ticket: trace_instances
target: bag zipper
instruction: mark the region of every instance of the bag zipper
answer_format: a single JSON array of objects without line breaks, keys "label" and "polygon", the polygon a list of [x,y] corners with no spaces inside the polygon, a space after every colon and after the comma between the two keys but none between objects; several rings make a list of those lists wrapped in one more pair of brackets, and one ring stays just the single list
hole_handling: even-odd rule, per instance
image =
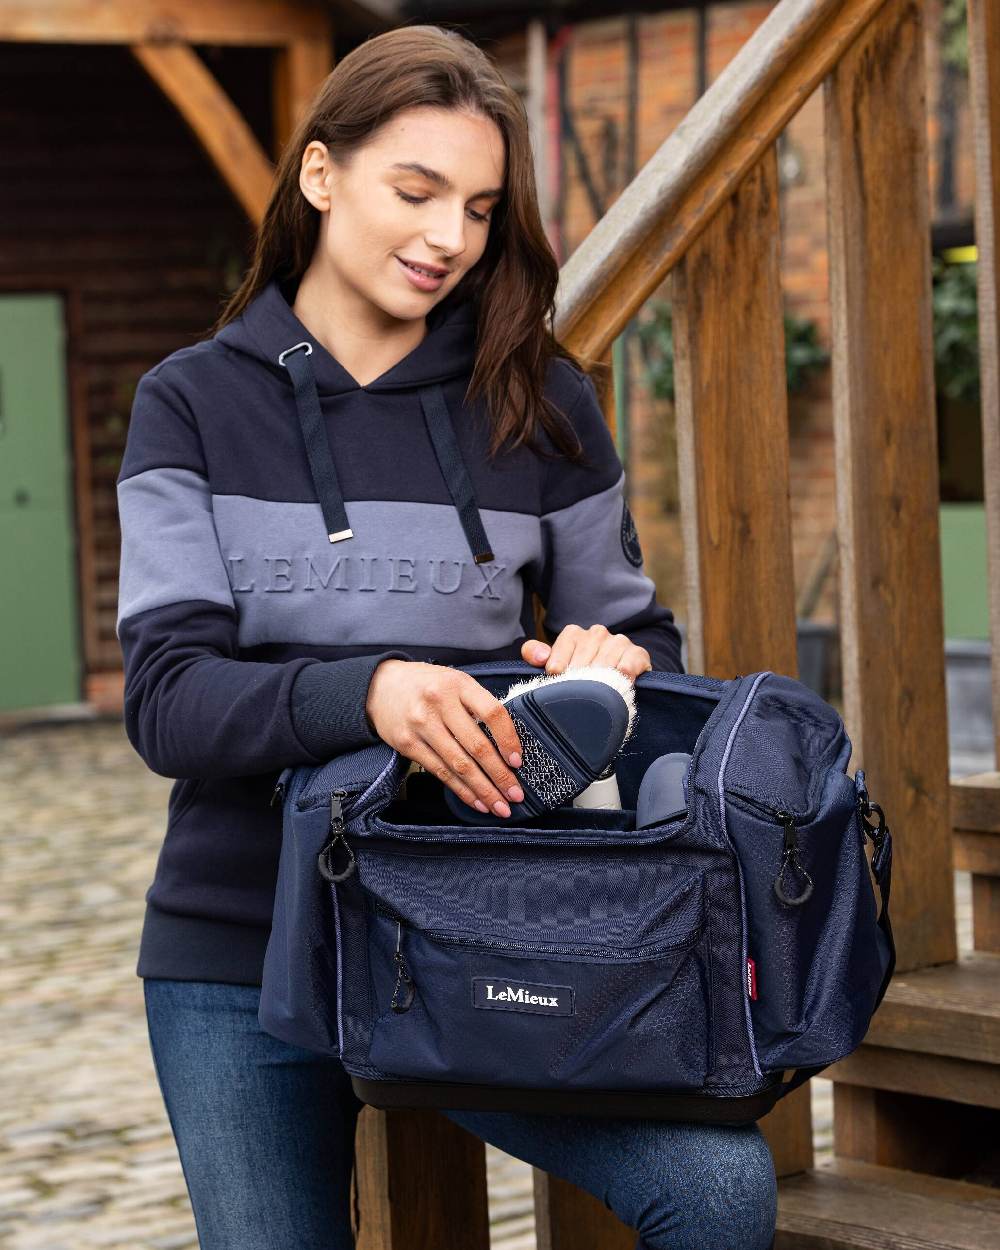
[{"label": "bag zipper", "polygon": [[269,806],[273,806],[279,799],[283,802],[288,781],[293,771],[293,767],[289,766],[283,769],[279,775],[270,799]]},{"label": "bag zipper", "polygon": [[[397,967],[397,976],[391,1000],[391,1009],[399,1014],[408,1010],[412,1004],[415,992],[415,987],[401,951],[402,929],[402,923],[397,919],[397,940],[396,949],[393,957]],[[403,989],[403,998],[398,998],[401,986]]]},{"label": "bag zipper", "polygon": [[[356,860],[353,851],[344,836],[344,817],[343,800],[349,795],[346,789],[334,789],[330,796],[330,807],[331,811],[330,824],[331,837],[318,854],[317,861],[320,874],[330,883],[336,884],[349,878],[356,868]],[[334,871],[333,850],[338,841],[347,853],[347,862],[342,871]]]},{"label": "bag zipper", "polygon": [[[613,845],[655,845],[659,842],[669,840],[668,836],[676,832],[680,824],[691,816],[690,807],[676,817],[661,823],[666,827],[655,837],[643,837],[621,830],[594,829],[592,837],[579,838],[559,836],[558,842],[545,842],[544,846],[582,848],[593,844],[604,849],[613,835]],[[523,834],[512,836],[492,833],[492,826],[470,826],[467,832],[448,833],[447,844],[514,845],[539,845],[539,835],[560,835],[568,831],[558,828],[532,828],[525,825]],[[382,838],[392,841],[412,841],[438,844],[443,840],[426,834],[405,832],[377,814],[373,817],[376,827],[375,832],[357,836],[363,845],[368,845],[373,839]],[[419,827],[433,830],[437,826],[429,825]]]},{"label": "bag zipper", "polygon": [[[796,823],[806,823],[803,818],[797,816],[785,807],[776,807],[734,787],[726,787],[725,793],[741,803],[768,814],[783,827],[783,846],[781,862],[773,887],[777,897],[785,906],[799,906],[806,902],[813,892],[814,882],[801,863],[798,852]],[[785,870],[790,866],[803,877],[806,883],[804,890],[797,896],[788,895],[782,882]]]},{"label": "bag zipper", "polygon": [[369,896],[374,910],[396,923],[398,932],[397,951],[403,926],[433,941],[470,949],[499,950],[541,955],[578,955],[582,957],[597,956],[604,962],[623,962],[636,961],[695,945],[702,935],[704,922],[699,925],[696,931],[680,941],[647,943],[627,950],[623,953],[615,953],[614,948],[571,946],[553,943],[541,943],[480,937],[466,938],[444,931],[422,928],[412,925],[379,900]]}]

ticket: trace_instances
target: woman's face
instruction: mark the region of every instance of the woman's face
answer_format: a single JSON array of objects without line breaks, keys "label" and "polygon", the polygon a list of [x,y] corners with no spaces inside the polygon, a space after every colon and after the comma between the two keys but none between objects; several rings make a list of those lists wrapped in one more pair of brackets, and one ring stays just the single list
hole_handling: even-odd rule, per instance
[{"label": "woman's face", "polygon": [[[504,138],[494,121],[462,111],[423,106],[398,112],[342,168],[331,161],[325,144],[312,141],[304,152],[299,184],[309,200],[323,214],[314,262],[339,286],[359,296],[395,320],[423,319],[431,308],[448,295],[482,256],[488,239],[491,212],[502,192],[505,170]],[[412,271],[404,262],[427,266],[441,276],[426,277]]]}]

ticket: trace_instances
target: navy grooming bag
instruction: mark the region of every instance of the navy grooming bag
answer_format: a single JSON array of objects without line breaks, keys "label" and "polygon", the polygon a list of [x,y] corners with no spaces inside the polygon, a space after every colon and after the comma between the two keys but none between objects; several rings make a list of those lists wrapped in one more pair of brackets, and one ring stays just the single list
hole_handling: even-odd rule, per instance
[{"label": "navy grooming bag", "polygon": [[[862,770],[846,775],[852,746],[837,710],[791,676],[762,671],[726,680],[691,674],[645,672],[635,681],[638,721],[615,765],[623,810],[559,807],[526,823],[456,824],[434,775],[414,772],[402,787],[411,761],[382,742],[322,764],[284,769],[271,800],[283,806],[283,831],[272,928],[265,958],[259,1017],[263,1029],[292,1044],[341,1058],[359,1098],[375,1107],[441,1107],[748,1124],[766,1114],[781,1097],[860,1045],[892,976],[896,957],[888,912],[893,841],[880,807],[869,799]],[[652,761],[676,750],[691,753],[687,811],[647,828],[635,828],[635,796]],[[521,660],[460,666],[498,697],[537,669]]]}]

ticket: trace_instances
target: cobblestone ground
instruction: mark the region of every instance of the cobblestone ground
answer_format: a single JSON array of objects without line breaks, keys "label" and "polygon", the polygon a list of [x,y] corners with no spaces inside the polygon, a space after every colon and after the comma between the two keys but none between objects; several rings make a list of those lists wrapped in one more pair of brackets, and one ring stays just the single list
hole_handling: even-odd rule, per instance
[{"label": "cobblestone ground", "polygon": [[[170,781],[150,772],[129,745],[119,721],[31,726],[5,737],[0,747],[0,1062],[4,1092],[0,1106],[0,1245],[5,1250],[82,1250],[93,1247],[124,1247],[128,1250],[195,1250],[197,1243],[189,1201],[149,1054],[140,982],[134,971],[145,889],[151,880],[162,833]],[[530,1167],[488,1146],[492,1245],[503,1250],[535,1250]],[[812,1082],[818,1156],[831,1150],[831,1083],[818,1078]],[[970,945],[968,876],[958,873],[961,944]]]}]

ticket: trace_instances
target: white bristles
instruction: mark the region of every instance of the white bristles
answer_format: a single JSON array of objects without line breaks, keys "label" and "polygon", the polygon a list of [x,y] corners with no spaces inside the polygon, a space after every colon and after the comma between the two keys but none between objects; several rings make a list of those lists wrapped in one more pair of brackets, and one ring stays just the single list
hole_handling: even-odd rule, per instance
[{"label": "white bristles", "polygon": [[613,687],[624,699],[630,715],[624,741],[631,735],[637,714],[634,686],[633,681],[618,669],[607,665],[584,665],[577,667],[571,667],[559,674],[541,674],[520,680],[511,686],[500,701],[504,703],[527,690],[534,689],[542,685],[567,680],[590,680],[601,681]]}]

